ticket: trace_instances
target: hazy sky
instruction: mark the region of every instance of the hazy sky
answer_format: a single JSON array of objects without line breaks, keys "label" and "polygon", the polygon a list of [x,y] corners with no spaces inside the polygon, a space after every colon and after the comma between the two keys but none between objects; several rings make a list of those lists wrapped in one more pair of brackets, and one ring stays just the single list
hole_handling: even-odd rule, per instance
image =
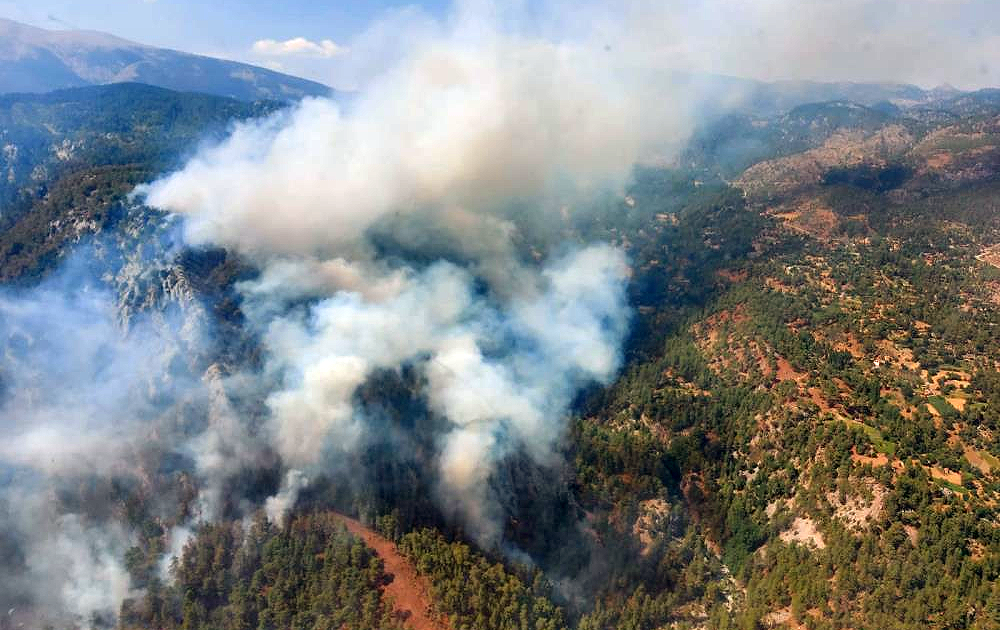
[{"label": "hazy sky", "polygon": [[[535,31],[554,41],[584,39],[637,58],[645,56],[665,66],[766,79],[897,80],[932,86],[947,82],[965,88],[1000,85],[1000,0],[631,0],[570,2],[566,0],[507,0],[490,9],[516,32]],[[375,0],[366,2],[287,0],[0,0],[0,15],[47,28],[85,28],[105,31],[140,42],[261,64],[343,87],[358,85],[406,46],[408,34],[436,29],[456,11],[450,0]],[[465,9],[492,4],[487,0],[462,0]]]},{"label": "hazy sky", "polygon": [[318,40],[326,39],[345,40],[364,29],[373,18],[392,8],[416,4],[435,14],[442,13],[447,0],[427,0],[419,3],[403,0],[371,0],[363,2],[291,0],[0,0],[0,13],[9,18],[48,28],[71,28],[101,30],[144,43],[187,50],[247,52],[254,41],[267,38],[285,40],[296,37]]}]

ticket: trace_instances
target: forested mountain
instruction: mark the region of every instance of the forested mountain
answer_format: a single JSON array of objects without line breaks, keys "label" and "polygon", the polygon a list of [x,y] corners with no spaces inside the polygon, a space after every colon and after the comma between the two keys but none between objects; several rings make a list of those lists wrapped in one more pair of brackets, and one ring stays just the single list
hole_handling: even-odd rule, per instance
[{"label": "forested mountain", "polygon": [[[236,121],[277,111],[280,106],[124,84],[0,98],[4,151],[0,275],[6,292],[29,291],[61,278],[58,268],[87,247],[97,252],[84,275],[109,294],[125,327],[148,316],[158,327],[179,312],[184,324],[168,354],[172,381],[135,383],[127,392],[157,410],[146,442],[130,446],[129,466],[60,474],[53,510],[86,528],[122,529],[129,548],[105,552],[126,568],[129,587],[114,619],[49,617],[35,590],[17,577],[37,567],[10,505],[0,510],[0,584],[1,629],[35,625],[141,628],[397,628],[412,624],[388,595],[384,559],[344,528],[342,514],[357,517],[389,540],[428,586],[432,618],[454,630],[498,628],[1000,628],[1000,364],[1000,101],[993,92],[897,94],[895,104],[863,98],[806,103],[768,114],[746,108],[704,121],[675,165],[637,167],[624,195],[598,198],[586,212],[565,215],[549,227],[559,241],[508,216],[526,266],[563,240],[612,243],[627,252],[631,321],[624,368],[612,384],[587,388],[572,404],[570,428],[559,442],[559,461],[541,464],[512,447],[488,482],[502,497],[498,545],[482,545],[468,525],[440,506],[436,464],[443,413],[428,403],[429,378],[417,364],[374,371],[351,395],[373,428],[358,447],[317,477],[299,481],[287,517],[274,510],[289,484],[276,449],[263,448],[240,460],[250,441],[225,444],[238,466],[219,462],[218,519],[197,519],[206,482],[194,473],[204,443],[166,440],[226,425],[219,392],[228,392],[227,413],[248,419],[248,436],[264,434],[267,405],[234,376],[252,368],[273,379],[247,314],[263,307],[236,288],[262,276],[253,261],[227,249],[189,246],[179,240],[172,218],[129,195]],[[0,326],[0,396],[12,400],[20,362],[42,338]],[[12,485],[31,475],[13,459],[0,463],[0,483]],[[400,257],[416,244],[382,238],[374,246]],[[207,383],[207,394],[177,393],[185,381]],[[199,325],[211,331],[212,344],[197,347]],[[883,87],[851,86],[856,94],[882,94]],[[307,292],[292,301],[294,310],[311,300]]]},{"label": "forested mountain", "polygon": [[0,256],[4,261],[0,277],[8,281],[29,276],[36,277],[64,251],[65,244],[102,229],[122,217],[121,206],[124,195],[138,183],[148,180],[153,174],[174,167],[200,144],[221,136],[235,122],[275,111],[282,106],[274,102],[247,103],[203,94],[175,92],[141,84],[129,83],[63,90],[40,95],[9,95],[0,97],[0,137],[3,143],[2,168],[5,176],[0,182]]}]

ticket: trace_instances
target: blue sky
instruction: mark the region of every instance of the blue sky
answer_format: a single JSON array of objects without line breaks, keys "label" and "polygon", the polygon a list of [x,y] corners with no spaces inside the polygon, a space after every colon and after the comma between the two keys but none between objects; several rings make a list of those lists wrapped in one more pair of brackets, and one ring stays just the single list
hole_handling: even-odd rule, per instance
[{"label": "blue sky", "polygon": [[323,80],[329,80],[323,57],[310,59],[308,55],[283,56],[254,53],[254,43],[261,40],[285,41],[296,38],[304,38],[316,43],[328,40],[341,45],[369,27],[373,20],[409,7],[429,17],[440,18],[447,12],[448,0],[375,0],[366,2],[297,0],[0,0],[0,16],[50,29],[88,29],[102,31],[146,44],[206,54],[266,65]]},{"label": "blue sky", "polygon": [[424,0],[414,1],[374,0],[369,2],[288,0],[0,0],[0,15],[47,28],[74,28],[100,30],[153,45],[193,50],[244,50],[260,38],[286,39],[295,37],[344,40],[364,29],[372,19],[388,10],[408,5],[418,5],[432,14],[442,14],[448,3],[444,0]]}]

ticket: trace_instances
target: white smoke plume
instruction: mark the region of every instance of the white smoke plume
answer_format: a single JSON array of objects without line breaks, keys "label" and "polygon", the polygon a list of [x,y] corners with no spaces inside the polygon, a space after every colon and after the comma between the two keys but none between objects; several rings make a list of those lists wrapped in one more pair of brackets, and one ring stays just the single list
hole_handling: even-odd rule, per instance
[{"label": "white smoke plume", "polygon": [[[65,483],[92,473],[102,477],[130,473],[127,452],[132,446],[138,422],[149,410],[144,403],[150,389],[172,387],[156,379],[170,370],[139,371],[137,365],[163,367],[172,357],[146,327],[138,327],[133,338],[126,340],[116,322],[115,302],[94,289],[67,296],[58,286],[44,286],[27,295],[4,293],[0,297],[0,346],[4,350],[0,375],[0,429],[5,437],[0,446],[0,470],[8,480],[0,488],[0,525],[5,536],[19,541],[26,565],[0,569],[0,579],[11,597],[31,593],[50,609],[69,616],[71,622],[87,624],[95,617],[113,620],[130,584],[122,562],[131,537],[122,527],[78,513],[60,513],[50,498]],[[22,572],[19,578],[7,574]]]},{"label": "white smoke plume", "polygon": [[[498,461],[515,449],[525,449],[535,461],[549,464],[573,395],[590,382],[607,382],[616,372],[629,316],[624,291],[627,267],[622,253],[607,246],[576,246],[539,264],[515,252],[519,227],[510,209],[527,206],[543,221],[558,224],[580,198],[624,185],[634,163],[652,148],[665,150],[679,139],[679,117],[668,102],[635,97],[649,91],[603,49],[510,33],[491,21],[490,12],[471,5],[461,9],[446,28],[429,31],[349,105],[314,98],[269,119],[239,125],[227,140],[198,154],[183,168],[140,190],[148,204],[183,215],[188,241],[234,248],[260,265],[262,275],[239,286],[250,326],[259,331],[266,351],[265,382],[278,384],[267,396],[269,439],[288,467],[309,474],[358,444],[367,422],[353,401],[356,390],[374,373],[416,364],[426,374],[430,408],[447,418],[452,428],[440,437],[439,500],[478,536],[494,542],[499,533],[486,484]],[[269,501],[269,513],[282,514],[296,498],[297,482]],[[375,243],[376,234],[389,239],[400,251],[382,252]]]},{"label": "white smoke plume", "polygon": [[357,255],[364,232],[389,215],[418,213],[426,220],[461,230],[460,215],[478,223],[517,200],[529,200],[541,211],[556,214],[567,195],[623,182],[645,149],[675,144],[685,128],[673,101],[652,99],[642,76],[602,49],[504,33],[485,24],[480,15],[468,15],[447,32],[414,44],[410,53],[370,84],[348,107],[326,99],[307,100],[295,109],[265,121],[240,125],[225,143],[201,153],[180,170],[146,189],[148,204],[185,214],[189,242],[221,244],[263,257]]},{"label": "white smoke plume", "polygon": [[158,571],[160,579],[168,584],[172,578],[172,570],[175,563],[180,562],[185,547],[190,539],[194,535],[191,528],[186,526],[175,526],[170,531],[168,535],[168,547],[159,564]]},{"label": "white smoke plume", "polygon": [[282,525],[288,512],[295,504],[302,489],[307,485],[309,480],[300,470],[291,469],[286,475],[280,491],[275,495],[266,499],[264,507],[265,513],[269,521]]},{"label": "white smoke plume", "polygon": [[421,272],[411,271],[399,292],[383,300],[367,300],[356,292],[340,291],[305,311],[271,320],[264,339],[272,372],[280,373],[282,386],[268,397],[272,440],[289,465],[300,468],[319,465],[353,446],[362,434],[364,419],[353,406],[353,394],[372,372],[418,362],[426,367],[431,406],[453,422],[453,430],[442,437],[441,477],[444,501],[462,510],[480,534],[497,534],[481,513],[483,505],[468,498],[468,492],[481,492],[494,463],[506,449],[527,446],[538,461],[545,461],[561,433],[563,416],[576,389],[592,381],[608,381],[620,365],[620,345],[628,324],[624,291],[626,264],[621,252],[606,246],[592,246],[553,261],[538,277],[538,287],[499,306],[476,294],[472,274],[450,263],[440,262]]},{"label": "white smoke plume", "polygon": [[[198,154],[183,168],[140,190],[148,204],[183,215],[189,242],[233,247],[262,267],[261,276],[239,286],[250,325],[260,332],[266,351],[266,382],[279,384],[267,396],[269,438],[287,466],[308,473],[358,444],[367,421],[354,405],[354,393],[374,373],[416,364],[426,373],[430,408],[447,418],[452,428],[440,437],[439,498],[446,510],[459,515],[476,535],[494,542],[498,534],[486,482],[500,459],[523,447],[535,461],[549,464],[573,395],[590,382],[607,382],[616,372],[629,316],[624,291],[627,267],[622,253],[606,246],[576,246],[539,264],[515,251],[519,227],[510,210],[527,206],[541,221],[558,225],[576,202],[596,192],[621,189],[636,161],[652,150],[666,150],[679,140],[680,118],[667,101],[653,101],[633,70],[620,66],[604,49],[512,33],[493,21],[490,10],[471,5],[462,7],[446,27],[430,30],[348,106],[325,99],[312,99],[269,119],[239,125],[227,140]],[[283,512],[296,492],[274,497],[274,513]],[[389,239],[400,251],[384,252],[374,243],[378,234]]]},{"label": "white smoke plume", "polygon": [[[420,42],[351,106],[315,99],[270,119],[242,125],[221,145],[201,151],[185,168],[145,188],[146,200],[183,216],[188,243],[226,245],[258,265],[260,274],[238,285],[248,329],[258,335],[265,353],[262,372],[231,375],[203,360],[212,354],[212,337],[182,312],[133,310],[88,268],[67,272],[35,289],[0,293],[0,553],[17,561],[0,569],[1,602],[55,612],[56,622],[82,626],[112,624],[121,600],[132,590],[125,553],[143,540],[122,514],[128,496],[153,512],[139,518],[162,525],[169,550],[157,568],[163,576],[199,522],[263,510],[272,521],[281,522],[312,478],[356,445],[368,421],[354,399],[359,386],[378,371],[415,367],[424,375],[428,405],[448,421],[439,441],[437,498],[443,508],[486,542],[500,536],[488,478],[506,454],[523,449],[538,462],[550,462],[572,397],[585,384],[610,380],[617,369],[629,315],[624,292],[627,268],[623,253],[607,246],[551,243],[550,253],[527,257],[515,244],[521,228],[508,214],[513,205],[529,206],[534,215],[558,221],[568,205],[592,191],[620,186],[642,148],[633,103],[624,90],[607,90],[613,69],[589,59],[592,51],[488,31],[469,23]],[[277,452],[286,480],[268,500],[232,494],[233,479],[250,468],[264,468]],[[227,389],[259,395],[266,417],[257,424],[233,406]],[[386,254],[371,236],[379,231],[399,250]]]}]

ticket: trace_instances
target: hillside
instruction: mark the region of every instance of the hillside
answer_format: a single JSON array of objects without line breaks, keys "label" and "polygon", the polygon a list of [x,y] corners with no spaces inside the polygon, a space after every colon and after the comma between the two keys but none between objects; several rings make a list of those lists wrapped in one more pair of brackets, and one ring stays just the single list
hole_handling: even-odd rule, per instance
[{"label": "hillside", "polygon": [[124,82],[138,82],[183,92],[201,92],[245,101],[266,100],[290,101],[304,97],[330,95],[330,89],[320,84],[251,65],[143,45],[95,31],[52,31],[0,18],[0,93],[23,92],[41,93],[59,89]]},{"label": "hillside", "polygon": [[[751,165],[735,179],[736,197],[720,190],[719,209],[760,218],[758,224],[710,223],[694,233],[721,258],[693,269],[676,242],[695,208],[683,208],[630,245],[645,273],[690,281],[680,293],[699,297],[693,304],[639,297],[650,331],[625,378],[596,399],[577,430],[589,446],[576,457],[585,500],[608,511],[608,519],[652,542],[663,540],[661,568],[678,556],[670,536],[676,505],[689,514],[688,531],[699,534],[736,578],[737,592],[694,590],[692,613],[680,614],[676,582],[668,582],[649,604],[612,588],[605,605],[606,628],[639,616],[650,628],[689,619],[715,627],[995,627],[998,609],[997,464],[992,385],[997,376],[995,331],[1000,324],[993,253],[998,240],[996,139],[993,130],[1000,113],[996,109],[929,127],[902,114],[889,118],[867,113],[858,122],[836,125],[795,152]],[[632,190],[634,213],[658,197],[651,189]],[[611,468],[605,463],[609,447],[622,454]],[[727,253],[734,239],[744,241],[743,253]],[[634,584],[649,593],[649,579],[636,576]],[[651,467],[648,452],[663,463]]]},{"label": "hillside", "polygon": [[[2,278],[9,280],[25,274],[37,273],[36,262],[60,251],[64,243],[92,232],[109,219],[110,204],[152,173],[168,169],[197,144],[222,134],[236,120],[262,115],[280,108],[278,103],[260,102],[251,104],[209,95],[178,93],[146,85],[131,83],[63,90],[41,95],[9,95],[0,97],[0,142],[4,143],[0,164],[4,177],[0,182],[0,259],[4,260]],[[104,194],[109,187],[116,192],[111,197]]]},{"label": "hillside", "polygon": [[[13,323],[0,321],[0,401],[79,393],[61,366],[89,366],[114,393],[96,409],[141,423],[116,446],[114,466],[93,458],[47,477],[7,452],[0,460],[0,481],[42,501],[54,521],[94,535],[87,556],[124,564],[126,590],[113,612],[87,619],[52,613],[24,575],[58,575],[36,561],[18,511],[0,505],[0,606],[11,611],[0,625],[146,628],[391,628],[430,624],[482,629],[837,628],[1000,628],[1000,336],[1000,103],[993,92],[924,94],[892,107],[839,99],[795,105],[778,113],[737,110],[704,122],[675,166],[637,166],[625,194],[599,197],[585,212],[562,214],[540,230],[516,207],[503,217],[520,269],[536,270],[562,243],[611,243],[626,252],[630,324],[623,369],[608,386],[590,384],[575,396],[552,458],[538,461],[501,426],[494,435],[508,446],[483,485],[496,494],[497,537],[489,544],[441,498],[441,437],[453,424],[429,399],[433,378],[454,377],[486,401],[489,388],[417,356],[398,367],[372,369],[348,394],[353,410],[370,427],[355,448],[331,456],[309,480],[289,474],[265,421],[276,400],[248,385],[251,375],[273,380],[263,338],[289,322],[262,331],[249,322],[273,306],[246,288],[271,283],[289,291],[289,318],[316,299],[232,250],[184,245],[174,219],[128,195],[231,124],[281,107],[129,84],[0,97],[7,177],[0,240],[0,309]],[[467,250],[377,234],[370,246],[388,259],[423,256],[406,272],[462,264]],[[114,334],[106,339],[86,300],[62,306],[50,296],[79,287],[110,296]],[[153,337],[161,331],[168,341],[116,362],[119,343]],[[53,380],[23,369],[34,352],[52,358]],[[35,311],[15,300],[37,290],[44,299]],[[488,280],[476,276],[470,295],[488,294]],[[163,359],[164,371],[148,376],[144,365]],[[571,299],[539,315],[546,324]],[[422,304],[414,300],[412,326],[417,330]],[[77,552],[66,537],[49,547]],[[543,343],[529,345],[519,368]],[[94,351],[77,358],[77,344]]]}]

